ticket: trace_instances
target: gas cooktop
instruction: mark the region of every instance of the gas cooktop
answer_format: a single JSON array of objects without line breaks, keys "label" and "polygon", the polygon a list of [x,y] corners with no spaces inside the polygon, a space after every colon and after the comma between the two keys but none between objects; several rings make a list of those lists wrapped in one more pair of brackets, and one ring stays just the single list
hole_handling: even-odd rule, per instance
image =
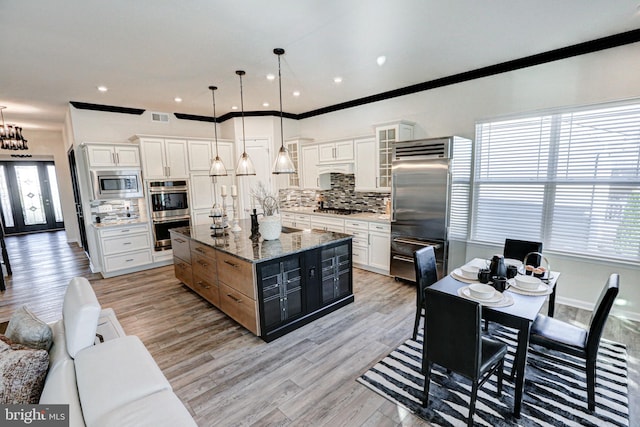
[{"label": "gas cooktop", "polygon": [[323,213],[327,213],[341,215],[349,215],[354,214],[361,213],[361,211],[351,209],[337,208],[317,208],[313,210],[315,211],[313,212]]}]

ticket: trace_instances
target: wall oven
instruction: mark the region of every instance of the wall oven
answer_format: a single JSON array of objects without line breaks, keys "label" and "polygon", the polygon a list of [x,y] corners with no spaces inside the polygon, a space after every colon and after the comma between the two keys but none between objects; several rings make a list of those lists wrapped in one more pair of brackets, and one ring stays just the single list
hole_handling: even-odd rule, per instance
[{"label": "wall oven", "polygon": [[139,198],[143,197],[141,174],[140,170],[104,170],[98,171],[92,170],[90,173],[92,182],[93,198],[95,200],[134,198]]},{"label": "wall oven", "polygon": [[188,186],[186,181],[150,181],[148,184],[148,195],[154,240],[154,249],[157,251],[171,249],[171,242],[169,233],[169,229],[187,226],[191,225],[190,224]]}]

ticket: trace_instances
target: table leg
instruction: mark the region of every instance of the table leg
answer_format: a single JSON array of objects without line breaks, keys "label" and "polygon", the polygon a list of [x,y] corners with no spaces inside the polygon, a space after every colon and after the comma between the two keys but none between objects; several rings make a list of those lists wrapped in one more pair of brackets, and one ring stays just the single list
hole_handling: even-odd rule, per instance
[{"label": "table leg", "polygon": [[531,322],[525,320],[521,320],[518,335],[518,344],[514,361],[515,369],[515,385],[514,408],[514,416],[519,419],[521,409],[522,399],[524,391],[524,379],[527,360],[527,356],[529,341],[529,337]]},{"label": "table leg", "polygon": [[553,318],[555,306],[556,291],[557,287],[557,282],[555,287],[554,285],[554,287],[552,292],[549,296],[548,309],[548,316]]}]

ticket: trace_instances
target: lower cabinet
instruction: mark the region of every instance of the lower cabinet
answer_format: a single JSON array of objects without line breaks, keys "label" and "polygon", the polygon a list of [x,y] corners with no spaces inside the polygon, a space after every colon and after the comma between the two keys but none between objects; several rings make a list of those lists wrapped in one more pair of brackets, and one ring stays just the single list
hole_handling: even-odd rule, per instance
[{"label": "lower cabinet", "polygon": [[97,237],[100,244],[102,271],[103,276],[110,277],[121,272],[125,272],[153,263],[151,248],[152,247],[149,227],[145,224],[136,224],[128,226],[112,227],[99,229]]},{"label": "lower cabinet", "polygon": [[351,262],[350,245],[345,244],[335,247],[321,249],[321,275],[322,301],[324,305],[351,293],[352,287],[351,279],[352,275],[351,270]]},{"label": "lower cabinet", "polygon": [[259,268],[259,272],[261,291],[261,319],[265,329],[270,330],[299,316],[303,313],[302,270],[303,261],[300,256],[291,256],[272,262],[263,263]]}]

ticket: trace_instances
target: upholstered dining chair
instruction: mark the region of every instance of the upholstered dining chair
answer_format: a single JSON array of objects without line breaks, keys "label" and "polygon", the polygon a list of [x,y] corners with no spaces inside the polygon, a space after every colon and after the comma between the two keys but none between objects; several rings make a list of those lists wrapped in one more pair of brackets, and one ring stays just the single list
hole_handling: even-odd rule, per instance
[{"label": "upholstered dining chair", "polygon": [[[527,254],[534,252],[541,253],[543,248],[543,242],[537,242],[512,239],[506,238],[503,250],[504,257],[521,261],[523,261]],[[536,267],[540,265],[541,261],[539,256],[531,259],[531,264]]]},{"label": "upholstered dining chair", "polygon": [[504,360],[507,350],[506,344],[481,335],[481,306],[476,302],[454,295],[427,288],[425,292],[426,309],[424,335],[422,370],[425,377],[423,401],[423,407],[428,406],[431,373],[432,365],[436,364],[465,377],[472,381],[472,388],[469,409],[468,425],[472,427],[478,388],[495,373],[497,374],[497,393],[501,396]]},{"label": "upholstered dining chair", "polygon": [[416,280],[416,310],[413,334],[413,339],[416,340],[421,317],[425,308],[425,303],[424,292],[426,288],[430,286],[438,280],[435,254],[433,246],[428,246],[415,251],[413,255]]},{"label": "upholstered dining chair", "polygon": [[619,290],[619,274],[611,274],[601,293],[591,316],[588,329],[582,328],[557,319],[539,314],[533,324],[530,331],[530,344],[539,345],[552,350],[556,350],[585,360],[585,366],[578,367],[586,371],[588,409],[591,411],[595,410],[596,359],[604,326],[609,315],[611,308]]}]

